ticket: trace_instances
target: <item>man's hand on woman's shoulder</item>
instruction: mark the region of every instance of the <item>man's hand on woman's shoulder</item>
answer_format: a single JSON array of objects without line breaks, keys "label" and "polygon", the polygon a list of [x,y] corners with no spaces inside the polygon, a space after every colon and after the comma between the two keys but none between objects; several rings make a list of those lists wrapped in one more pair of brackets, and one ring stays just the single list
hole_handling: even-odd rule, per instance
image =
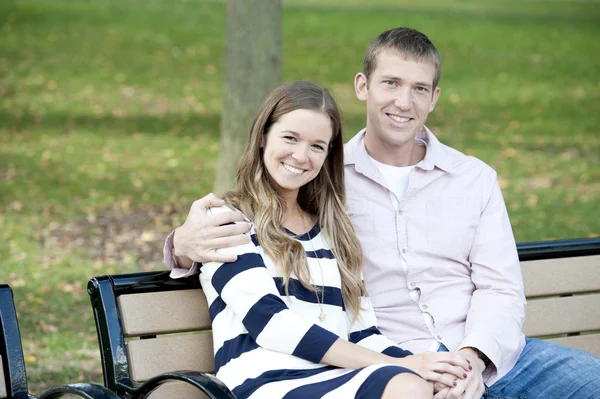
[{"label": "man's hand on woman's shoulder", "polygon": [[222,206],[226,203],[211,192],[206,196],[194,202],[183,225],[175,230],[173,242],[173,253],[178,267],[189,268],[193,262],[203,263],[212,261],[219,262],[233,262],[238,258],[234,255],[218,254],[217,249],[231,247],[248,243],[251,239],[246,234],[250,229],[250,224],[244,221],[244,215],[238,211],[223,212],[212,214],[207,213],[209,208]]}]

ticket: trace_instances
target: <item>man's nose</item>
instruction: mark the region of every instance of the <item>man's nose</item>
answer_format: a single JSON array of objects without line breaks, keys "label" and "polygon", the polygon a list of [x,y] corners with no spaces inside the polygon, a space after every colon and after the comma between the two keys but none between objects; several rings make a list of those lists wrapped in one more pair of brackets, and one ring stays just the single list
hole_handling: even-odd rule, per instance
[{"label": "man's nose", "polygon": [[397,93],[395,99],[395,105],[399,108],[403,110],[409,110],[412,106],[412,91],[408,88],[404,88],[402,89],[397,91]]}]

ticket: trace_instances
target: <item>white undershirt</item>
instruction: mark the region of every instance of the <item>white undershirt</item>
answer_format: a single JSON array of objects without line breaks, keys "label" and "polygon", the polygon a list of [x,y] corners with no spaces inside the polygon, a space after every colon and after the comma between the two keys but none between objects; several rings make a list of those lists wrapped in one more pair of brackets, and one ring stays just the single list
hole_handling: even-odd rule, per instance
[{"label": "white undershirt", "polygon": [[415,166],[398,167],[385,164],[382,163],[369,156],[380,172],[384,179],[388,189],[394,193],[398,202],[401,201],[407,190],[409,182],[409,177],[410,173]]}]

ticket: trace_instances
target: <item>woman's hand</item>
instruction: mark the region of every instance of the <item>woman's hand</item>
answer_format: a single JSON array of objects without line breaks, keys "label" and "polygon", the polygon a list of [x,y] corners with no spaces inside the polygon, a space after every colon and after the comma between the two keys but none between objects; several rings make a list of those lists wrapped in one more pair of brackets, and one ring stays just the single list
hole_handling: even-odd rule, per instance
[{"label": "woman's hand", "polygon": [[456,379],[463,380],[467,378],[472,368],[469,362],[462,356],[456,353],[448,352],[426,352],[420,354],[407,356],[407,357],[395,359],[394,363],[410,369],[429,382],[442,384],[451,388],[457,385]]}]

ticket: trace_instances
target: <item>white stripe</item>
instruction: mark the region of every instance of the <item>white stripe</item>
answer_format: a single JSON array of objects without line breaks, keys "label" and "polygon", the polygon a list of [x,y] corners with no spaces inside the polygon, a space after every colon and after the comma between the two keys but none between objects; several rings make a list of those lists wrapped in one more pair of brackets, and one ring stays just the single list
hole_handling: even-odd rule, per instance
[{"label": "white stripe", "polygon": [[[294,310],[289,309],[276,313],[270,320],[258,336],[256,341],[258,345],[275,351],[292,354],[302,339],[313,325],[313,324],[300,315]],[[282,331],[282,326],[285,326],[285,332]]]},{"label": "white stripe", "polygon": [[380,353],[384,350],[391,346],[397,346],[394,342],[382,335],[372,335],[364,339],[359,342],[359,345],[365,348],[367,348]]},{"label": "white stripe", "polygon": [[[287,393],[298,387],[328,380],[338,377],[353,371],[348,369],[334,369],[332,370],[323,372],[313,376],[301,379],[293,380],[287,380],[279,381],[267,384],[264,385],[253,393],[248,399],[282,398]],[[350,398],[354,396],[347,396],[343,398]]]},{"label": "white stripe", "polygon": [[[277,365],[277,369],[290,369],[305,370],[324,367],[324,365],[310,362],[299,358],[261,348],[244,353],[240,357],[233,359],[228,363],[220,368],[216,376],[232,389],[243,383],[247,378],[255,378],[266,372],[273,370],[273,365]],[[239,372],[244,369],[244,373]]]}]

